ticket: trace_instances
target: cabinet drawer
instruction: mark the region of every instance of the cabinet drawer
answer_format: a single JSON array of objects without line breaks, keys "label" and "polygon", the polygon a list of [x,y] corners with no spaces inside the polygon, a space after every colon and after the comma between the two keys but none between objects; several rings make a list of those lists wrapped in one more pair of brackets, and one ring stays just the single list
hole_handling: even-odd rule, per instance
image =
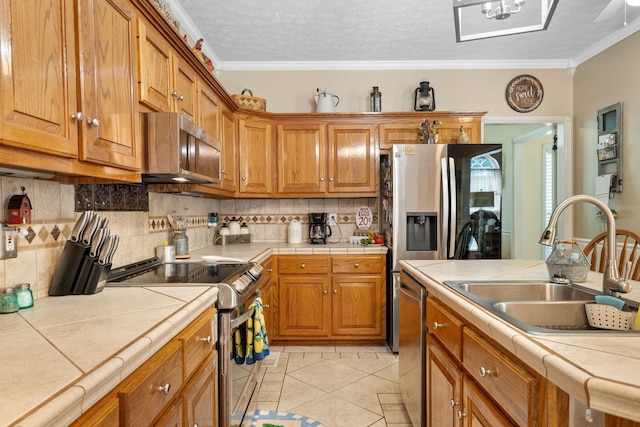
[{"label": "cabinet drawer", "polygon": [[332,273],[345,273],[368,274],[378,274],[382,272],[384,264],[382,256],[361,256],[357,257],[349,256],[332,256]]},{"label": "cabinet drawer", "polygon": [[449,349],[456,359],[462,360],[462,336],[463,322],[447,309],[432,298],[427,298],[427,310],[426,319],[429,332],[435,336],[443,343],[445,347]]},{"label": "cabinet drawer", "polygon": [[172,400],[183,385],[182,362],[182,346],[179,340],[172,340],[130,376],[125,381],[119,393],[120,401],[124,416],[124,426],[146,426],[159,415],[165,406]]},{"label": "cabinet drawer", "polygon": [[184,378],[187,379],[198,367],[213,350],[214,344],[214,335],[212,327],[212,317],[216,315],[216,310],[212,307],[204,312],[184,333],[181,337],[183,345],[184,369]]},{"label": "cabinet drawer", "polygon": [[278,259],[278,272],[282,274],[308,274],[329,273],[330,265],[330,258],[321,256],[308,257],[292,256],[280,256]]},{"label": "cabinet drawer", "polygon": [[492,345],[468,328],[464,328],[463,337],[463,365],[470,374],[477,382],[519,426],[536,425],[537,379],[496,349]]}]

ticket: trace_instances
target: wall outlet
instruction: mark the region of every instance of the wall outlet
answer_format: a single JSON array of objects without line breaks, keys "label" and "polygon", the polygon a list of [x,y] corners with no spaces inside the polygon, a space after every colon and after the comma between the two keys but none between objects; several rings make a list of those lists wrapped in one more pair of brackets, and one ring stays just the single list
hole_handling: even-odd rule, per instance
[{"label": "wall outlet", "polygon": [[336,213],[329,213],[329,225],[338,225],[338,218]]}]

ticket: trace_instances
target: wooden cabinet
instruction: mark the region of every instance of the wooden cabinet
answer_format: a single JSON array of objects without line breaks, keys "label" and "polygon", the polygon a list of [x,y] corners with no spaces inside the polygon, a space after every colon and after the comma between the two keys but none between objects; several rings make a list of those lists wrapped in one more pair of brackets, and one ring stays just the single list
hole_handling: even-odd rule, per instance
[{"label": "wooden cabinet", "polygon": [[257,286],[258,289],[261,293],[266,331],[270,339],[277,338],[277,331],[274,325],[274,311],[276,304],[277,293],[275,291],[276,288],[274,278],[273,261],[271,257],[262,263],[263,271],[261,279]]},{"label": "wooden cabinet", "polygon": [[[95,176],[109,176],[113,179],[123,179],[125,175],[116,175],[116,170],[139,171],[141,166],[137,101],[134,90],[136,65],[135,18],[132,6],[125,0],[98,1],[94,0],[79,1],[61,0],[48,2],[27,0],[19,2],[2,1],[0,36],[2,71],[0,76],[3,100],[1,109],[0,144],[21,149],[15,152],[1,150],[0,162],[19,167],[32,167],[71,174]],[[128,177],[134,181],[139,174],[129,173]],[[46,157],[41,154],[53,155],[57,157]]]},{"label": "wooden cabinet", "polygon": [[411,113],[387,115],[388,119],[379,125],[379,145],[381,150],[388,150],[394,144],[419,143],[425,143],[419,139],[418,130],[422,121],[426,119],[430,122],[439,121],[442,123],[438,126],[438,142],[444,144],[455,144],[462,128],[469,137],[471,143],[481,143],[481,119],[485,112],[439,112],[437,113]]},{"label": "wooden cabinet", "polygon": [[99,427],[111,427],[119,425],[119,399],[115,394],[110,393],[97,403],[89,410],[71,424],[70,427],[82,427],[86,426]]},{"label": "wooden cabinet", "polygon": [[186,386],[182,395],[182,399],[184,414],[184,423],[180,425],[191,426],[218,426],[218,405],[217,398],[218,394],[217,381],[218,372],[217,359],[217,352],[214,351],[200,369],[194,376],[193,380]]},{"label": "wooden cabinet", "polygon": [[223,106],[221,112],[221,139],[222,147],[221,170],[221,179],[220,188],[235,193],[238,189],[239,176],[238,175],[237,123],[234,114],[228,108]]},{"label": "wooden cabinet", "polygon": [[385,264],[383,255],[341,256],[295,256],[282,255],[277,257],[278,286],[277,315],[277,340],[340,342],[383,342],[386,336],[385,315],[386,306],[385,281]]},{"label": "wooden cabinet", "polygon": [[487,397],[486,392],[475,385],[472,381],[465,377],[463,381],[463,406],[464,410],[460,412],[463,427],[512,427],[516,425],[507,418]]},{"label": "wooden cabinet", "polygon": [[375,126],[367,123],[333,124],[305,121],[280,123],[277,127],[278,177],[278,194],[314,197],[323,197],[347,195],[355,196],[376,197],[378,185],[377,162],[378,158],[375,140]]},{"label": "wooden cabinet", "polygon": [[272,131],[272,125],[270,120],[248,116],[242,116],[238,121],[239,184],[239,193],[244,196],[267,197],[274,193],[275,183],[275,149]]},{"label": "wooden cabinet", "polygon": [[460,427],[462,423],[462,393],[463,373],[455,361],[430,334],[427,338],[427,352],[426,356],[427,370],[427,400],[426,405],[427,425],[443,427]]},{"label": "wooden cabinet", "polygon": [[166,39],[157,31],[139,17],[137,21],[138,55],[138,77],[139,101],[155,111],[168,112],[180,112],[195,121],[196,103],[196,74],[174,50]]},{"label": "wooden cabinet", "polygon": [[196,123],[204,130],[215,138],[219,140],[221,136],[220,119],[220,101],[209,86],[201,80],[198,80],[197,85],[197,94],[198,110]]}]

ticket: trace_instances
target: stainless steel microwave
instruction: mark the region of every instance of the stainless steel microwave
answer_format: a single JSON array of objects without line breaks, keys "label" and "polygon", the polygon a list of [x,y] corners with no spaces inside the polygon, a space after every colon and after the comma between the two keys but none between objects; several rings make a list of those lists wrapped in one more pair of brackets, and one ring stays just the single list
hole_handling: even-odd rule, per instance
[{"label": "stainless steel microwave", "polygon": [[143,129],[146,148],[146,161],[142,181],[148,183],[219,183],[221,178],[220,172],[221,146],[220,141],[202,129],[187,117],[179,113],[154,112],[152,113],[143,113]]}]

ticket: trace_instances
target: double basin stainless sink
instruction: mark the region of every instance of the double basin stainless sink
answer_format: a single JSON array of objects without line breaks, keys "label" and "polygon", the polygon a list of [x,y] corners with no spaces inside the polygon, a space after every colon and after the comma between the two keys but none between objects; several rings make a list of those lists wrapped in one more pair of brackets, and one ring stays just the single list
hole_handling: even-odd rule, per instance
[{"label": "double basin stainless sink", "polygon": [[[538,281],[445,281],[445,285],[475,302],[502,319],[528,333],[540,334],[559,333],[592,333],[623,334],[638,333],[638,331],[629,331],[598,329],[590,326],[585,312],[585,303],[595,301],[596,291],[573,284],[563,284]],[[625,309],[638,311],[638,303],[626,301]]]}]

